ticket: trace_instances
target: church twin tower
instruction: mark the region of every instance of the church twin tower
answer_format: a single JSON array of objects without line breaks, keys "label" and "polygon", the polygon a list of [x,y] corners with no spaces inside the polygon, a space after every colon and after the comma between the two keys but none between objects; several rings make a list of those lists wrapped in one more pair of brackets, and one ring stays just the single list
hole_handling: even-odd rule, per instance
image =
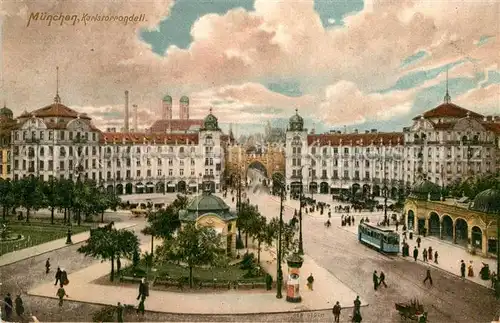
[{"label": "church twin tower", "polygon": [[[172,97],[169,95],[167,95],[163,98],[162,103],[162,119],[165,120],[172,120]],[[186,96],[182,96],[179,101],[179,108],[180,106],[179,115],[179,119],[184,120],[188,120],[189,118],[189,98]]]}]

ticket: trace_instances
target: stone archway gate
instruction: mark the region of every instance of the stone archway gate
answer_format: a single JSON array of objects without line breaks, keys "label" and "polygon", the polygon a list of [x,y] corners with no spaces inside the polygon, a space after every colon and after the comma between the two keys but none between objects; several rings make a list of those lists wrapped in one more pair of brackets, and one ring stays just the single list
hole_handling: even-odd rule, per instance
[{"label": "stone archway gate", "polygon": [[251,164],[258,162],[262,164],[266,169],[268,178],[270,179],[274,173],[280,173],[285,174],[285,154],[284,150],[280,147],[269,147],[265,153],[259,154],[249,153],[245,153],[243,157],[244,161],[245,171],[247,171]]}]

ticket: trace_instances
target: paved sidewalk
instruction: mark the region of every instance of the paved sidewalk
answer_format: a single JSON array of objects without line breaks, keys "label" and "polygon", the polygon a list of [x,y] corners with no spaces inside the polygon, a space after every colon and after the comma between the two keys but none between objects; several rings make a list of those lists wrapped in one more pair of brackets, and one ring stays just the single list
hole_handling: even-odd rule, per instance
[{"label": "paved sidewalk", "polygon": [[[33,257],[55,250],[69,246],[66,243],[66,238],[67,237],[55,240],[41,244],[28,248],[23,249],[5,254],[0,257],[0,267],[14,263]],[[88,239],[90,235],[89,231],[79,233],[72,236],[73,244],[79,243],[84,241]],[[115,224],[115,228],[120,229],[133,227],[137,224],[134,223],[120,222]],[[100,224],[101,227],[106,224]]]},{"label": "paved sidewalk", "polygon": [[[356,294],[327,271],[318,266],[310,257],[305,256],[302,272],[303,282],[300,287],[303,299],[302,303],[292,303],[286,302],[286,288],[283,288],[283,299],[276,299],[276,290],[259,292],[237,291],[231,291],[216,293],[198,293],[190,292],[186,293],[151,290],[150,295],[145,304],[146,310],[171,313],[212,314],[235,314],[295,312],[331,309],[335,302],[339,301],[344,308],[352,307]],[[71,274],[69,278],[71,282],[66,288],[70,300],[110,305],[114,305],[118,302],[137,305],[137,286],[113,286],[99,285],[92,282],[108,273],[110,269],[110,262],[103,262]],[[276,279],[276,264],[272,250],[264,250],[261,254],[261,265]],[[56,287],[50,283],[46,283],[31,289],[28,294],[56,299]],[[313,273],[315,280],[313,292],[305,289],[305,281],[309,273]],[[149,244],[145,242],[140,248],[145,251],[149,250]],[[288,277],[286,265],[283,266],[284,277]],[[362,299],[362,306],[368,305]],[[128,262],[124,262],[123,266],[126,266]]]}]

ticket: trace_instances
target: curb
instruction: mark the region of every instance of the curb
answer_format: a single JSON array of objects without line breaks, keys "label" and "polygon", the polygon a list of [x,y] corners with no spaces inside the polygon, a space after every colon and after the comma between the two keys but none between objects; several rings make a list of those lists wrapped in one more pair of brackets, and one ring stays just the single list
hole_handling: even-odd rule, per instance
[{"label": "curb", "polygon": [[[6,266],[7,266],[18,263],[25,260],[29,259],[46,254],[50,252],[56,251],[65,248],[72,246],[81,244],[85,242],[88,238],[81,241],[70,244],[66,244],[60,247],[41,252],[31,256],[25,257],[27,258],[20,259],[0,265],[0,268]],[[119,229],[126,229],[131,228],[136,226],[138,224],[133,224],[132,225],[125,227]],[[81,233],[85,233],[90,231],[85,231]]]},{"label": "curb", "polygon": [[[181,312],[168,312],[149,310],[145,310],[145,312],[162,314],[173,315],[197,316],[201,315],[206,316],[234,316],[257,315],[277,315],[282,314],[305,313],[312,313],[324,311],[331,311],[331,307],[320,309],[301,309],[286,311],[264,312],[256,312],[234,313],[203,313]],[[104,304],[95,302],[87,301],[75,300],[66,298],[63,302],[69,302],[90,304],[94,305],[103,306],[103,307],[108,306],[115,307],[115,305]],[[36,297],[48,298],[52,299],[57,300],[58,298],[54,296],[42,296],[28,293],[28,295]],[[342,307],[342,310],[347,309],[351,309],[355,307],[350,306],[348,307]],[[365,305],[361,305],[361,307],[368,307],[369,303]],[[299,303],[293,303],[296,304],[301,304]],[[206,294],[209,295],[209,293]]]}]

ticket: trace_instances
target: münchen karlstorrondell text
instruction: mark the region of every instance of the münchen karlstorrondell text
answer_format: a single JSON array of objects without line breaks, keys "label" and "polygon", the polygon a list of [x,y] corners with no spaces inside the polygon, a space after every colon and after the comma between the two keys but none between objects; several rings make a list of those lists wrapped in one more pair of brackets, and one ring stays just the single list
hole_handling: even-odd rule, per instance
[{"label": "m\u00fcnchen karlstorrondell text", "polygon": [[75,25],[81,23],[85,25],[96,22],[115,23],[126,25],[130,23],[146,22],[145,14],[117,15],[90,14],[86,13],[78,14],[71,14],[39,12],[31,12],[28,18],[27,27],[28,27],[35,22],[42,22],[49,26],[58,24],[61,25]]}]

